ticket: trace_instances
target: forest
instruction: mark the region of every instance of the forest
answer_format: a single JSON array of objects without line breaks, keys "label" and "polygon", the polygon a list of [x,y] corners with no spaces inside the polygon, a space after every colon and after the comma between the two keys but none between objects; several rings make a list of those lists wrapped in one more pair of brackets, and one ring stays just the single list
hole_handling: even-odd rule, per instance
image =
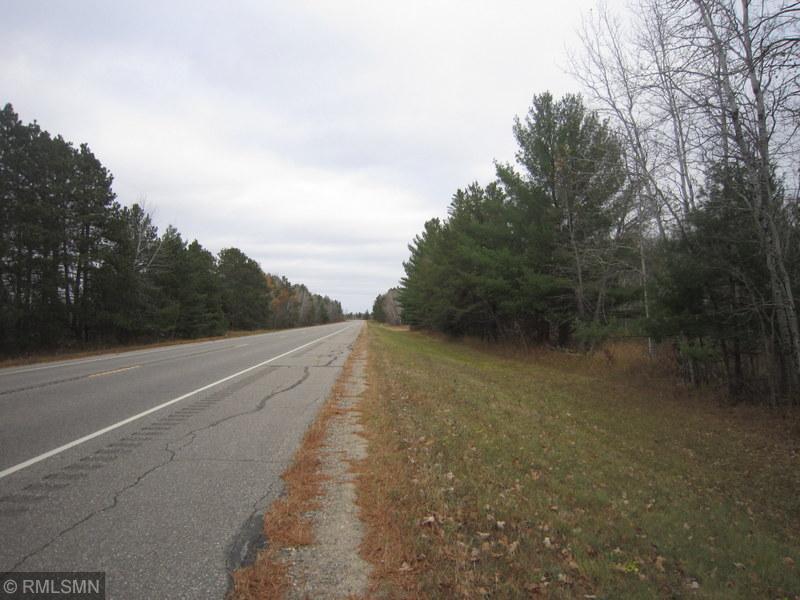
[{"label": "forest", "polygon": [[400,293],[404,319],[410,326],[527,345],[544,344],[590,351],[611,338],[640,338],[651,355],[656,344],[671,346],[683,377],[694,386],[713,381],[732,397],[781,404],[800,402],[800,332],[797,302],[800,261],[798,218],[798,132],[800,114],[800,3],[715,0],[640,0],[624,22],[603,8],[586,18],[581,29],[581,47],[572,54],[572,70],[583,92],[557,98],[547,92],[535,94],[528,113],[512,123],[517,150],[514,162],[495,162],[495,181],[471,184],[453,194],[446,219],[431,219],[411,242]]},{"label": "forest", "polygon": [[126,207],[118,202],[112,188],[113,177],[85,143],[77,147],[57,135],[52,136],[35,122],[24,125],[9,103],[0,112],[0,351],[7,356],[48,349],[217,336],[232,330],[294,327],[338,321],[343,318],[340,302],[310,292],[303,284],[293,284],[284,277],[265,273],[257,262],[236,248],[224,248],[216,256],[196,240],[188,242],[173,225],[160,232],[146,208],[136,203]]}]

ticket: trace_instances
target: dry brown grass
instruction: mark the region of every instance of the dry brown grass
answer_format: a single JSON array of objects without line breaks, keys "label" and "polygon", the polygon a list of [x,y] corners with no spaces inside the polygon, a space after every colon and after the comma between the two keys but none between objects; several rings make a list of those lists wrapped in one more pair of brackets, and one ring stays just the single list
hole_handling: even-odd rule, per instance
[{"label": "dry brown grass", "polygon": [[[643,338],[619,338],[610,340],[597,347],[593,352],[586,353],[568,349],[560,350],[547,346],[535,346],[523,347],[518,344],[486,341],[473,338],[466,338],[459,341],[471,348],[490,353],[495,356],[533,362],[586,374],[634,379],[640,382],[663,381],[679,382],[679,370],[677,355],[671,342],[664,342],[653,345],[653,357],[649,356],[647,341]],[[456,340],[445,336],[426,332],[428,336],[446,343]]]},{"label": "dry brown grass", "polygon": [[362,397],[361,408],[361,419],[368,445],[368,458],[353,467],[357,477],[357,501],[360,517],[365,524],[365,534],[361,546],[361,556],[372,565],[369,595],[386,599],[418,597],[415,581],[415,572],[428,567],[424,556],[416,556],[412,536],[398,515],[393,504],[397,488],[398,481],[411,481],[413,477],[408,467],[405,455],[395,444],[389,421],[382,418],[385,413],[377,408],[381,400],[377,390],[386,388],[385,376],[377,367],[376,362],[370,359],[367,366],[368,380],[370,384]]},{"label": "dry brown grass", "polygon": [[362,408],[370,446],[367,464],[362,466],[360,500],[368,530],[362,553],[375,567],[372,595],[391,598],[650,597],[766,598],[800,597],[797,503],[800,414],[773,414],[762,407],[719,404],[703,390],[680,388],[663,357],[651,362],[643,345],[628,340],[592,355],[482,347],[416,333],[404,333],[370,326],[369,389]]},{"label": "dry brown grass", "polygon": [[363,336],[357,342],[326,402],[316,419],[307,430],[291,464],[281,476],[285,486],[284,495],[273,503],[265,514],[264,523],[264,534],[268,544],[266,549],[260,552],[252,565],[239,569],[233,573],[233,588],[228,600],[280,599],[284,597],[289,587],[288,566],[283,556],[291,549],[314,543],[313,523],[307,513],[317,509],[326,477],[322,471],[322,453],[330,420],[342,412],[338,407],[339,400],[345,391],[345,381],[352,372],[352,358],[358,345],[365,343]]},{"label": "dry brown grass", "polygon": [[394,325],[382,324],[381,326],[392,331],[409,331],[411,330],[410,326],[406,325]]}]

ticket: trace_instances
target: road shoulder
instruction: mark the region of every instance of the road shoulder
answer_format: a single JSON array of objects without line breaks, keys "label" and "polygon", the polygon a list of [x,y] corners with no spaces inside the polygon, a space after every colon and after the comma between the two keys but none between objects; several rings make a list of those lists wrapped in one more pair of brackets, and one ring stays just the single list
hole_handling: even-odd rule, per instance
[{"label": "road shoulder", "polygon": [[264,521],[264,531],[268,546],[256,558],[253,564],[234,573],[234,586],[231,597],[237,599],[260,598],[348,598],[366,594],[371,566],[358,555],[365,531],[359,517],[354,466],[366,456],[367,444],[361,433],[359,404],[366,387],[366,337],[362,334],[355,344],[352,352],[327,402],[317,419],[308,430],[292,464],[282,476],[286,491],[267,511]]}]

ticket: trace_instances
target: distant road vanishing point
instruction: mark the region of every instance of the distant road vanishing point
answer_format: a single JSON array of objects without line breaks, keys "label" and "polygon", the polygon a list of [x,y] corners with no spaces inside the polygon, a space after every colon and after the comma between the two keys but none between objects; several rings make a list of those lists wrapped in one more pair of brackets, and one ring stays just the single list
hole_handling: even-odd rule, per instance
[{"label": "distant road vanishing point", "polygon": [[229,573],[253,555],[260,542],[263,510],[281,493],[280,474],[285,470],[304,432],[329,393],[363,325],[355,321],[207,342],[188,344],[0,370],[0,571],[105,571],[108,598],[223,598],[229,583]]}]

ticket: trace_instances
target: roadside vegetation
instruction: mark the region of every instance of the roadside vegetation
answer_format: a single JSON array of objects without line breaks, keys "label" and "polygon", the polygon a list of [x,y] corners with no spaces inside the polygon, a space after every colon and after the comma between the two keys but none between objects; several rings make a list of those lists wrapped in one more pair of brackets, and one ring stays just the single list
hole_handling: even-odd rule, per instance
[{"label": "roadside vegetation", "polygon": [[731,397],[776,405],[800,402],[800,332],[797,297],[800,292],[800,227],[798,221],[798,131],[800,41],[797,3],[713,0],[634,2],[624,15],[614,15],[601,7],[583,21],[582,46],[573,56],[573,69],[587,94],[555,97],[546,92],[535,95],[528,114],[514,121],[513,131],[518,147],[514,164],[497,161],[495,181],[471,184],[453,194],[447,219],[431,219],[412,243],[399,298],[407,324],[457,335],[465,334],[526,345],[545,344],[589,350],[610,337],[629,336],[672,341],[686,382],[726,386]]},{"label": "roadside vegetation", "polygon": [[286,278],[264,273],[258,263],[236,248],[224,248],[215,256],[196,240],[189,243],[171,224],[161,234],[143,204],[120,205],[112,189],[112,176],[85,143],[77,148],[59,136],[52,136],[36,123],[23,124],[9,103],[0,112],[0,356],[17,356],[56,349],[82,350],[102,346],[218,336],[230,330],[276,329],[339,321],[343,318],[340,302],[310,292],[303,284],[291,284]]},{"label": "roadside vegetation", "polygon": [[390,325],[400,325],[402,321],[402,307],[399,302],[399,294],[400,292],[398,288],[391,288],[386,293],[378,295],[375,299],[373,305],[372,312],[369,316],[372,320]]},{"label": "roadside vegetation", "polygon": [[371,324],[369,329],[370,387],[362,409],[369,439],[369,457],[361,469],[360,501],[368,532],[363,555],[375,565],[374,593],[397,597],[489,597],[638,598],[661,597],[737,598],[800,598],[800,441],[800,421],[796,412],[780,412],[750,405],[725,406],[705,392],[678,385],[668,363],[654,366],[642,344],[620,345],[588,356],[543,350],[523,352],[475,343],[455,342],[427,334]]}]

